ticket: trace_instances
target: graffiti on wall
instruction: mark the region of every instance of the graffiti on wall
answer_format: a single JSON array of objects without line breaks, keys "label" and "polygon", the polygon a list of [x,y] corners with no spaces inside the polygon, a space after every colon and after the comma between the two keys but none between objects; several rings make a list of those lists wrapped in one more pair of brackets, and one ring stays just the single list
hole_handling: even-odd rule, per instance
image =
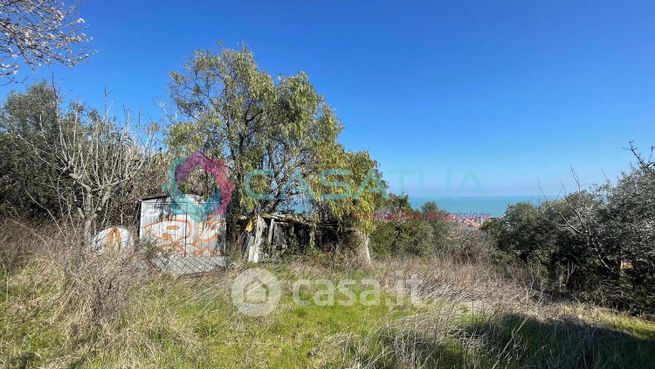
[{"label": "graffiti on wall", "polygon": [[[205,219],[198,220],[186,214],[174,214],[169,197],[161,198],[149,199],[142,201],[140,233],[142,239],[148,239],[154,241],[164,254],[168,256],[221,256],[224,250],[225,224],[223,215],[215,213],[208,215]],[[179,201],[175,205],[180,206]]]},{"label": "graffiti on wall", "polygon": [[127,229],[120,227],[112,227],[101,231],[93,238],[94,249],[100,254],[110,254],[133,248],[134,242],[130,233]]}]

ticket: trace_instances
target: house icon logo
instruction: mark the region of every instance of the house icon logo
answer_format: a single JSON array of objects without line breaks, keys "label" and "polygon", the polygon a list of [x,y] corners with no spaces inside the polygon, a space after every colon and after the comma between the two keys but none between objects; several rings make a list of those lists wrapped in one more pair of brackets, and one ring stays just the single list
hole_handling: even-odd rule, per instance
[{"label": "house icon logo", "polygon": [[273,311],[278,305],[281,295],[281,289],[278,279],[271,273],[263,269],[257,268],[253,268],[245,271],[237,276],[232,285],[231,297],[233,303],[241,313],[251,316],[262,316],[267,315]]}]

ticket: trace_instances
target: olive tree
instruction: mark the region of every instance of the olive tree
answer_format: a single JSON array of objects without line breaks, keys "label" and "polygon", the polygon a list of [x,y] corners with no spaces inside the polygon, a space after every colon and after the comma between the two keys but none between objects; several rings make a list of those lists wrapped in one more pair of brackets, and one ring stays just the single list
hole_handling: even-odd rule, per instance
[{"label": "olive tree", "polygon": [[498,249],[505,255],[513,257],[521,261],[542,266],[546,271],[554,291],[628,310],[652,313],[655,309],[655,292],[653,276],[655,271],[655,178],[643,161],[639,166],[620,176],[616,182],[588,188],[582,188],[557,200],[546,201],[538,206],[527,204],[517,204],[509,207],[503,217],[485,223],[482,228],[495,238]]},{"label": "olive tree", "polygon": [[57,120],[59,107],[56,91],[44,82],[30,86],[25,92],[11,92],[0,109],[0,213],[6,216],[19,216],[37,219],[42,219],[52,214],[60,214],[60,199],[51,179],[59,177],[59,173],[47,165],[36,156],[33,149],[37,147],[47,161],[54,161],[51,149],[58,141]]}]

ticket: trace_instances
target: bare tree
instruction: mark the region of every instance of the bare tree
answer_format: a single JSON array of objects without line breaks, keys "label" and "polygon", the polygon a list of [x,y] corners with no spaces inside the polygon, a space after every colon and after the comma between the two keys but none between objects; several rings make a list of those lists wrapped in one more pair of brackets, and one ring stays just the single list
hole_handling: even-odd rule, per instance
[{"label": "bare tree", "polygon": [[[119,187],[138,176],[147,161],[148,153],[135,144],[132,136],[123,128],[118,128],[105,117],[94,117],[90,125],[81,130],[74,130],[72,134],[65,134],[63,130],[60,139],[60,144],[56,153],[61,167],[82,189],[82,206],[78,210],[84,222],[84,233],[85,239],[90,240],[94,222],[99,213],[103,211],[114,194]],[[149,147],[149,140],[144,147]]]},{"label": "bare tree", "polygon": [[[32,149],[38,159],[50,168],[71,180],[63,181],[59,178],[53,178],[51,182],[59,195],[63,214],[58,215],[76,223],[81,222],[83,226],[83,236],[86,241],[90,242],[98,225],[104,225],[108,207],[113,198],[139,178],[152,156],[154,141],[154,133],[151,129],[141,130],[140,117],[134,123],[128,111],[125,112],[125,119],[118,125],[108,112],[101,114],[93,110],[88,110],[79,104],[75,104],[68,112],[62,114],[58,109],[55,130],[55,143],[45,151],[43,147],[23,138]],[[42,127],[41,134],[44,139],[46,135],[53,135],[52,131]]]},{"label": "bare tree", "polygon": [[31,68],[56,63],[68,66],[74,66],[88,57],[90,53],[79,45],[90,39],[83,31],[84,27],[84,19],[76,17],[76,8],[66,6],[62,1],[54,0],[0,0],[0,77],[10,77],[18,73],[21,62]]}]

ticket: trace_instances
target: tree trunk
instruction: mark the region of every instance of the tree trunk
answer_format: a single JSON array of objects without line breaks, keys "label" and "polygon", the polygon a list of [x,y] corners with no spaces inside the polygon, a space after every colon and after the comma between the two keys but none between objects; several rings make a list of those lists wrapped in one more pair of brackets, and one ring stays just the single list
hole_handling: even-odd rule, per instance
[{"label": "tree trunk", "polygon": [[92,200],[93,198],[91,193],[86,193],[83,200],[83,205],[82,216],[84,221],[83,226],[83,233],[84,241],[89,248],[92,247],[93,239],[93,222],[95,217],[95,213]]}]

